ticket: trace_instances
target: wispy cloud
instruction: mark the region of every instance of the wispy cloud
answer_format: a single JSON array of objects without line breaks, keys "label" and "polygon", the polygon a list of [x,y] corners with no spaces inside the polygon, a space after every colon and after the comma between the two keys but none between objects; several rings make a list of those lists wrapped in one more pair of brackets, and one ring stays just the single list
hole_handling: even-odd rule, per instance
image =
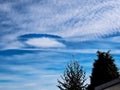
[{"label": "wispy cloud", "polygon": [[46,34],[24,34],[26,35],[19,36],[18,39],[23,45],[24,43],[24,47],[26,44],[28,47],[39,48],[58,48],[65,47],[65,43],[63,43],[64,41],[62,37],[54,35]]},{"label": "wispy cloud", "polygon": [[55,47],[65,47],[65,45],[53,39],[45,38],[33,38],[35,39],[31,39],[25,42],[29,45],[31,45],[37,47],[41,47],[45,48],[48,47],[46,48]]},{"label": "wispy cloud", "polygon": [[[30,2],[26,1],[12,2],[5,2],[1,4],[1,10],[4,14],[4,18],[9,18],[6,20],[0,20],[2,21],[1,25],[8,25],[12,24],[12,26],[8,26],[9,29],[3,33],[4,35],[1,42],[7,45],[8,44],[4,42],[5,40],[5,36],[7,37],[6,39],[11,43],[11,47],[7,47],[10,48],[15,48],[19,47],[20,43],[19,42],[13,43],[17,37],[24,34],[37,33],[44,33],[56,35],[63,37],[67,40],[71,40],[71,39],[75,41],[78,40],[84,41],[89,40],[93,40],[97,39],[102,38],[105,36],[108,36],[117,32],[120,32],[119,29],[120,25],[119,24],[120,22],[119,17],[120,19],[119,7],[120,3],[119,0],[115,2],[113,0],[107,1],[109,0],[103,1],[96,1],[98,0],[92,1],[86,1],[88,0],[83,1],[79,1],[75,0],[76,1],[71,1],[73,3],[69,3],[70,1],[59,1],[59,2],[55,0],[49,1],[39,1],[41,2],[31,0]],[[9,36],[15,38],[13,39],[9,39],[7,32],[9,33]],[[6,27],[4,27],[2,31],[3,32]],[[24,9],[22,8],[24,5]]]},{"label": "wispy cloud", "polygon": [[[7,72],[5,70],[3,75],[1,73],[0,76],[1,76],[0,81],[1,79],[0,84],[0,88],[3,89],[7,90],[9,88],[10,90],[13,89],[24,89],[22,90],[27,89],[33,90],[34,89],[42,88],[47,90],[48,88],[49,87],[49,89],[52,90],[53,88],[57,89],[58,88],[53,86],[57,84],[57,81],[56,81],[60,74],[60,71],[56,71],[55,67],[59,66],[62,61],[56,60],[53,64],[52,60],[53,54],[50,54],[51,53],[44,55],[42,57],[40,52],[39,54],[35,54],[37,55],[35,59],[34,56],[32,53],[30,56],[28,55],[24,55],[22,57],[16,56],[9,57],[9,61],[8,62],[10,63],[6,63],[5,65],[5,58],[4,60],[4,64],[0,64],[1,68],[0,71],[3,67],[4,69],[4,71],[6,68]],[[49,59],[45,60],[45,59],[46,55],[47,57],[49,56]],[[4,80],[9,80],[9,82],[3,82],[3,80],[6,81]],[[23,62],[23,64],[20,64],[20,62]],[[50,58],[49,54],[52,56]],[[39,61],[38,58],[41,58]],[[31,64],[28,62],[32,62]],[[25,59],[26,59],[28,60],[25,61]],[[11,63],[9,62],[13,62],[14,63]],[[8,72],[7,73],[8,70],[9,72],[9,75]],[[28,56],[30,57],[28,59]],[[17,59],[15,60],[12,59]],[[11,72],[16,72],[14,73]],[[33,57],[34,59],[32,59]],[[7,88],[6,86],[7,84]],[[46,86],[47,86],[48,86],[47,88]],[[51,58],[51,61],[50,59]],[[26,65],[25,63],[26,62]],[[35,63],[36,62],[38,63]]]}]

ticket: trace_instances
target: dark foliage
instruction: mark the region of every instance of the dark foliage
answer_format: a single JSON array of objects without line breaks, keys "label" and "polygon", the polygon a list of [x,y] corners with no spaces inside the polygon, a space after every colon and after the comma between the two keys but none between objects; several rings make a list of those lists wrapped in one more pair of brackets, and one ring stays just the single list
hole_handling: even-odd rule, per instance
[{"label": "dark foliage", "polygon": [[91,82],[92,83],[88,86],[88,90],[94,90],[95,87],[102,84],[110,81],[119,77],[119,74],[118,69],[115,64],[114,61],[113,57],[112,56],[109,52],[110,51],[106,52],[102,52],[98,51],[97,53],[98,59],[96,60],[95,61],[93,65],[92,74],[90,78]]},{"label": "dark foliage", "polygon": [[66,69],[62,77],[62,79],[63,81],[58,80],[59,85],[58,86],[59,89],[62,90],[86,90],[86,86],[85,81],[86,81],[85,77],[85,73],[82,68],[77,61],[72,61],[71,63],[67,65]]}]

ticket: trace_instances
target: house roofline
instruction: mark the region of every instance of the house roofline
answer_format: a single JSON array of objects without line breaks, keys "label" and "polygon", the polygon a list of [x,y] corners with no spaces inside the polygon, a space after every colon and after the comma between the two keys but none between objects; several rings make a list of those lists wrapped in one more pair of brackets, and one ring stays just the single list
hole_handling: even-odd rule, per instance
[{"label": "house roofline", "polygon": [[95,90],[100,90],[110,87],[119,83],[120,83],[120,78],[118,78],[116,79],[106,83],[99,86],[95,87]]}]

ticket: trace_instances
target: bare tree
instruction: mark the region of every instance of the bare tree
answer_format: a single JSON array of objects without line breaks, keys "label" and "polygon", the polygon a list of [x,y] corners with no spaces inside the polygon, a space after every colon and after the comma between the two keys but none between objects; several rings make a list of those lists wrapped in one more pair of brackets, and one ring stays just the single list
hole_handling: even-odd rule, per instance
[{"label": "bare tree", "polygon": [[78,61],[71,61],[71,63],[67,65],[65,72],[64,73],[62,77],[61,75],[62,81],[58,80],[59,85],[58,86],[59,89],[62,90],[86,90],[86,86],[85,82],[86,80],[85,76],[85,72],[84,72],[82,67],[79,65]]}]

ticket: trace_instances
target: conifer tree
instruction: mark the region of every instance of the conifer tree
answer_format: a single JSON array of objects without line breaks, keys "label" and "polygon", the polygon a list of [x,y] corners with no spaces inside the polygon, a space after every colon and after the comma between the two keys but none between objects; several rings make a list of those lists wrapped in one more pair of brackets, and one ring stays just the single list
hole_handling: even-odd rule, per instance
[{"label": "conifer tree", "polygon": [[103,84],[119,77],[119,74],[118,69],[115,64],[114,61],[113,57],[112,56],[109,52],[110,51],[106,52],[102,52],[98,51],[97,53],[98,59],[96,60],[95,61],[93,65],[92,74],[90,78],[91,82],[89,86],[88,85],[88,90],[94,90],[95,87],[99,85]]},{"label": "conifer tree", "polygon": [[82,68],[77,61],[72,61],[71,63],[67,65],[66,69],[62,77],[62,81],[58,80],[59,85],[58,86],[59,89],[62,90],[86,90],[86,87],[85,80],[86,82],[85,73]]}]

